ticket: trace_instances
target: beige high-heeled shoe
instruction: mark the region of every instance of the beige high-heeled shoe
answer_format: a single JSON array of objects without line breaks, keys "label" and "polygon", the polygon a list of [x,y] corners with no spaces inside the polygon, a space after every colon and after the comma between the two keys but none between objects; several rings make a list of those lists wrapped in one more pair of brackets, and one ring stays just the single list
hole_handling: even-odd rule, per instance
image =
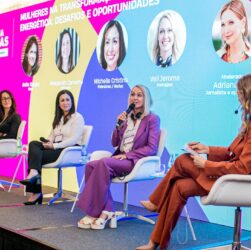
[{"label": "beige high-heeled shoe", "polygon": [[136,250],[153,250],[157,249],[158,245],[154,243],[154,242],[150,240],[148,243],[148,244],[137,247]]},{"label": "beige high-heeled shoe", "polygon": [[99,230],[104,229],[107,222],[109,221],[109,227],[112,228],[117,228],[117,221],[116,217],[115,212],[104,211],[103,210],[101,214],[103,214],[107,215],[107,218],[105,219],[103,218],[99,218],[94,221],[91,225],[91,229],[94,229]]},{"label": "beige high-heeled shoe", "polygon": [[89,229],[91,228],[91,224],[97,219],[92,217],[91,217],[87,215],[86,216],[82,218],[82,219],[78,221],[78,228],[85,229]]},{"label": "beige high-heeled shoe", "polygon": [[157,206],[150,201],[148,200],[146,201],[140,201],[141,205],[146,208],[146,209],[150,211],[155,212],[157,211]]}]

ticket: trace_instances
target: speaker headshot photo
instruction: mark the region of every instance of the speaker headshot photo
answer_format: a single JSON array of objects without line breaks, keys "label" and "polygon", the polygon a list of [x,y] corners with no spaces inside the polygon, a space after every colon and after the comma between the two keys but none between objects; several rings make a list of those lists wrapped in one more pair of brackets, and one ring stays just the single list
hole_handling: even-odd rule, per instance
[{"label": "speaker headshot photo", "polygon": [[113,71],[117,69],[122,63],[126,55],[126,52],[128,44],[128,37],[127,32],[124,26],[120,21],[115,20],[111,20],[105,24],[100,31],[97,43],[97,50],[96,48],[97,56],[98,60],[103,69],[107,70],[108,71]]},{"label": "speaker headshot photo", "polygon": [[75,30],[71,28],[67,28],[62,31],[59,36],[56,43],[55,52],[55,61],[58,68],[62,73],[67,74],[71,72],[75,67],[77,64],[80,52],[80,43],[78,35]]},{"label": "speaker headshot photo", "polygon": [[147,42],[148,52],[151,59],[154,64],[158,66],[163,68],[171,66],[175,64],[180,58],[184,50],[186,42],[186,27],[182,17],[176,12],[172,10],[166,10],[161,12],[155,17],[150,26],[148,32]]},{"label": "speaker headshot photo", "polygon": [[232,0],[225,4],[220,11],[217,16],[213,25],[212,35],[213,39],[213,44],[216,51],[219,57],[224,61],[230,63],[237,63],[242,62],[246,60],[251,56],[251,52],[249,30],[249,18],[251,14],[251,9],[250,2],[246,0]]},{"label": "speaker headshot photo", "polygon": [[31,76],[35,75],[37,72],[41,63],[42,59],[42,47],[40,39],[35,35],[27,38],[23,46],[22,53],[22,66],[24,71],[26,75]]}]

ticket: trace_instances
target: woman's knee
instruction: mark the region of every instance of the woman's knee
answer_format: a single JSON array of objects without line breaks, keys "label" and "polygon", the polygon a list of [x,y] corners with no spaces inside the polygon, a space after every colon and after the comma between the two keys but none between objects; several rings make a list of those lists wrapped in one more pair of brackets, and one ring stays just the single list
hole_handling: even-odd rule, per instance
[{"label": "woman's knee", "polygon": [[190,196],[189,195],[188,189],[189,189],[188,185],[189,185],[185,179],[180,179],[176,181],[174,185],[176,187],[174,187],[182,198],[185,200],[188,200],[186,199]]},{"label": "woman's knee", "polygon": [[39,148],[41,148],[42,144],[41,142],[37,141],[31,141],[29,144],[29,150],[33,150]]},{"label": "woman's knee", "polygon": [[32,141],[29,143],[29,147],[31,147],[37,145],[38,145],[39,142],[37,141]]},{"label": "woman's knee", "polygon": [[185,153],[180,155],[175,159],[175,163],[174,161],[175,164],[179,164],[179,165],[185,162],[186,162],[186,161],[191,159],[189,155]]},{"label": "woman's knee", "polygon": [[86,164],[85,168],[87,172],[90,172],[95,169],[102,168],[102,167],[104,164],[104,159],[101,159],[97,160],[91,161]]}]

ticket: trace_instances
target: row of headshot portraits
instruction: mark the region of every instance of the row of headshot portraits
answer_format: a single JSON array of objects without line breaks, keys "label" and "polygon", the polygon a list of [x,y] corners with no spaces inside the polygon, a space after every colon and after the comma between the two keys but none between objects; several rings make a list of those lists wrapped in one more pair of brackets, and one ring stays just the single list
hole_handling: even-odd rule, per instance
[{"label": "row of headshot portraits", "polygon": [[[251,54],[248,20],[251,13],[250,8],[244,6],[243,1],[239,0],[232,0],[224,5],[214,21],[212,32],[212,39],[215,50],[222,60],[229,63],[238,63],[244,61],[249,58]],[[149,57],[156,66],[164,68],[174,65],[180,58],[184,51],[186,43],[186,28],[185,23],[180,14],[172,10],[166,10],[159,13],[153,20],[149,28],[147,38],[147,46]],[[128,45],[128,35],[125,26],[118,20],[110,20],[101,29],[98,36],[96,50],[98,60],[103,69],[110,71],[116,70],[123,62],[126,56]],[[80,41],[76,31],[70,27],[61,32],[56,42],[55,49],[55,62],[60,72],[67,74],[71,72],[77,64],[80,53]],[[42,47],[41,42],[36,35],[28,37],[24,44],[22,54],[22,63],[24,71],[27,75],[32,76],[37,72],[42,60]],[[250,10],[247,13],[246,9]]]}]

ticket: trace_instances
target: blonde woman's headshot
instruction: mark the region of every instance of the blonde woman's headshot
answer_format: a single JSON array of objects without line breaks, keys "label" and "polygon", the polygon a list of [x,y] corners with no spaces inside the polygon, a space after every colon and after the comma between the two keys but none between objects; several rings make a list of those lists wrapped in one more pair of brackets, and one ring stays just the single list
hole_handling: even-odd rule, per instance
[{"label": "blonde woman's headshot", "polygon": [[152,61],[155,65],[163,68],[171,66],[175,64],[180,58],[184,50],[186,42],[186,29],[185,24],[182,17],[176,12],[172,10],[167,10],[159,13],[153,20],[149,28],[147,40],[148,53]]}]

